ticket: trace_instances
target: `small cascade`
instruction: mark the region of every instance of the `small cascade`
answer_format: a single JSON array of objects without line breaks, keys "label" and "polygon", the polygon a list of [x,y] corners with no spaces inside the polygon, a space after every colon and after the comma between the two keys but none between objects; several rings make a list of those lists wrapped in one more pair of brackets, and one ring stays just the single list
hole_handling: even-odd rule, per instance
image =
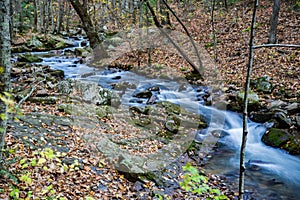
[{"label": "small cascade", "polygon": [[[207,129],[199,131],[195,139],[205,143],[215,130],[222,132],[221,137],[215,139],[216,144],[220,144],[221,147],[215,151],[211,148],[207,153],[213,155],[205,167],[210,172],[224,175],[229,179],[237,183],[239,171],[239,154],[242,135],[242,115],[229,111],[220,110],[204,105],[203,97],[209,92],[209,87],[197,88],[170,80],[156,79],[150,79],[130,71],[112,70],[97,70],[82,63],[76,58],[72,58],[57,55],[53,57],[43,57],[43,64],[48,65],[53,68],[63,70],[67,78],[79,78],[88,81],[95,82],[104,87],[113,89],[119,84],[126,84],[134,87],[125,86],[125,91],[122,92],[122,104],[129,105],[145,106],[150,102],[146,99],[138,98],[136,94],[147,90],[152,87],[153,103],[160,101],[169,101],[178,105],[192,112],[198,113],[205,119],[209,126]],[[261,142],[261,138],[267,129],[267,125],[256,123],[249,121],[248,125],[249,131],[246,152],[247,169],[246,178],[246,186],[255,191],[259,191],[258,197],[264,199],[275,199],[270,197],[275,194],[275,198],[280,199],[293,199],[295,194],[300,195],[300,159],[281,150],[267,146]],[[81,38],[78,47],[82,47],[83,38]]]}]

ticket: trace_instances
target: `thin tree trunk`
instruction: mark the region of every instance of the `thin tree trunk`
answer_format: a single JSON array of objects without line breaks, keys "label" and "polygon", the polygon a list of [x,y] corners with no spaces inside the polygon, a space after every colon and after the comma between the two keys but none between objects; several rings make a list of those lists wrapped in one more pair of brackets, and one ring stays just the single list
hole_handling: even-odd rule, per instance
[{"label": "thin tree trunk", "polygon": [[23,23],[24,25],[23,21],[24,21],[22,10],[22,0],[18,0],[16,5],[17,9],[18,14],[19,12],[19,15],[18,20],[19,18],[18,26],[18,32],[21,33],[23,32]]},{"label": "thin tree trunk", "polygon": [[143,27],[143,2],[140,2],[139,11],[139,38],[140,38],[138,42],[139,42],[138,45],[138,66],[141,66],[141,62],[142,46],[142,35],[143,31],[142,33],[143,29],[142,31]]},{"label": "thin tree trunk", "polygon": [[15,37],[14,28],[14,19],[13,21],[14,9],[15,4],[14,0],[11,0],[10,3],[10,20],[11,18],[10,23],[10,35],[12,42],[14,38]]},{"label": "thin tree trunk", "polygon": [[36,32],[38,29],[38,17],[37,6],[37,2],[36,1],[38,0],[33,0],[34,12],[34,27],[33,31]]},{"label": "thin tree trunk", "polygon": [[211,5],[211,20],[212,32],[213,36],[214,52],[214,59],[216,63],[218,59],[217,43],[216,38],[216,36],[214,22],[214,14],[215,4],[215,0],[212,0]]},{"label": "thin tree trunk", "polygon": [[280,6],[280,0],[274,0],[273,8],[272,9],[272,13],[270,21],[270,26],[269,39],[269,43],[272,44],[276,43],[277,39],[276,37],[277,31],[277,27],[279,14]]},{"label": "thin tree trunk", "polygon": [[58,35],[62,30],[63,28],[62,25],[63,27],[63,23],[64,7],[64,0],[59,0],[59,4],[58,15],[58,20],[57,31]]},{"label": "thin tree trunk", "polygon": [[254,49],[253,50],[254,42],[254,34],[255,30],[254,28],[256,20],[256,13],[258,5],[258,0],[255,0],[254,4],[252,20],[251,25],[251,31],[249,47],[249,55],[248,66],[244,95],[244,100],[243,121],[243,131],[241,148],[240,153],[240,165],[239,186],[239,200],[243,200],[244,198],[244,188],[245,170],[246,172],[245,164],[244,159],[245,161],[245,152],[247,140],[248,132],[248,94],[250,86],[250,81],[252,70],[253,65]]},{"label": "thin tree trunk", "polygon": [[203,71],[203,66],[199,52],[193,39],[189,32],[185,26],[179,18],[167,3],[165,0],[162,0],[168,9],[169,9],[172,14],[180,24],[181,25],[188,36],[192,45],[193,45],[195,53],[196,53],[198,59],[199,65],[198,67],[194,66],[191,66],[194,68],[194,72],[199,72],[201,75]]},{"label": "thin tree trunk", "polygon": [[[3,92],[9,92],[10,88],[10,72],[11,68],[10,59],[11,55],[10,46],[11,46],[10,41],[11,41],[10,34],[10,0],[3,0],[1,1],[0,2],[0,34],[1,32],[0,39],[0,90],[0,94],[3,95]],[[7,105],[5,105],[0,99],[0,168],[2,168],[2,163],[3,159],[2,150],[4,148],[5,142],[6,133],[7,117]]]},{"label": "thin tree trunk", "polygon": [[146,21],[147,19],[146,23],[147,29],[146,29],[147,45],[147,66],[151,66],[151,44],[148,38],[149,38],[149,25],[150,27],[149,18],[149,11],[147,6],[146,9]]}]

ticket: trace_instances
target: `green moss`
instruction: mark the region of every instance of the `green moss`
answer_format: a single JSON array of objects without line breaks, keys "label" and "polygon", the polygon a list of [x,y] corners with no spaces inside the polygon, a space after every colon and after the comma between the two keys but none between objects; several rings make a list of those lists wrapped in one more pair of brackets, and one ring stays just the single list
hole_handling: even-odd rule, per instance
[{"label": "green moss", "polygon": [[271,128],[262,138],[262,141],[266,144],[270,146],[281,148],[284,145],[291,139],[291,135],[287,132],[284,130],[275,128]]}]

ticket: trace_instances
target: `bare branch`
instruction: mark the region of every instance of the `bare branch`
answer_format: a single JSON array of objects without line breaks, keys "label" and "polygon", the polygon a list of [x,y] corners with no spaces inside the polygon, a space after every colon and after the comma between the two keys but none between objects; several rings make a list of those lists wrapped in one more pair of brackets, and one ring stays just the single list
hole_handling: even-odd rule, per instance
[{"label": "bare branch", "polygon": [[190,64],[193,69],[194,74],[195,73],[199,73],[200,75],[202,79],[203,78],[201,74],[200,74],[198,70],[198,68],[193,62],[183,51],[172,39],[168,34],[162,27],[162,26],[159,22],[156,15],[154,10],[151,6],[148,0],[146,2],[147,7],[149,8],[150,12],[153,17],[154,22],[157,27],[161,32],[161,33],[167,37],[167,38],[177,50],[186,61]]},{"label": "bare branch", "polygon": [[165,0],[162,0],[163,2],[169,10],[180,24],[181,25],[188,36],[194,48],[194,50],[196,53],[200,67],[200,72],[203,71],[203,66],[200,56],[199,52],[193,39],[186,27],[175,13],[172,9],[167,3]]},{"label": "bare branch", "polygon": [[251,47],[254,49],[265,48],[276,47],[280,47],[295,48],[300,48],[300,45],[288,44],[262,44],[264,45],[259,45]]}]

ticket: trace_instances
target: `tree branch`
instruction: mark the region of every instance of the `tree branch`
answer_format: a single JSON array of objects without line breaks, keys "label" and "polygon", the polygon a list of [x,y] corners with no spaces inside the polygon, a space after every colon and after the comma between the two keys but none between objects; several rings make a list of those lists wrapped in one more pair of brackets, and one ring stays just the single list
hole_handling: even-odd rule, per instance
[{"label": "tree branch", "polygon": [[153,17],[154,22],[155,24],[162,33],[164,35],[168,38],[168,39],[181,55],[191,66],[193,68],[193,72],[195,73],[199,73],[201,77],[201,79],[203,79],[202,75],[199,72],[197,67],[182,50],[172,39],[168,34],[162,27],[162,26],[159,22],[155,13],[155,12],[151,6],[148,0],[146,2],[147,7],[149,8],[150,12]]},{"label": "tree branch", "polygon": [[163,2],[172,14],[180,24],[181,25],[188,36],[193,46],[197,56],[199,62],[200,72],[203,71],[203,66],[200,56],[199,52],[192,37],[186,27],[175,13],[167,3],[165,0],[162,0]]},{"label": "tree branch", "polygon": [[300,48],[300,45],[288,44],[262,44],[264,45],[259,45],[251,47],[254,49],[264,48],[275,47],[280,47],[295,48]]}]

